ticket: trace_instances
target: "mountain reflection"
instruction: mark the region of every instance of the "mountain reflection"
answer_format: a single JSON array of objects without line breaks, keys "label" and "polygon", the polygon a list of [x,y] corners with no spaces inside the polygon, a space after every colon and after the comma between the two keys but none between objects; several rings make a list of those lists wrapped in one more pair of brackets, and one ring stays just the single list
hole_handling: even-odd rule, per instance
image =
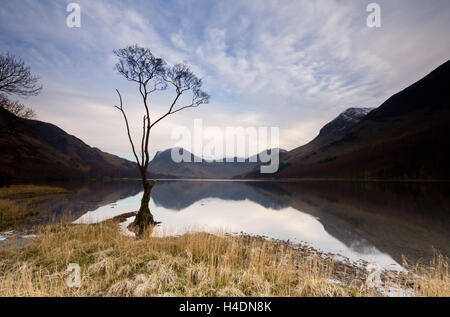
[{"label": "mountain reflection", "polygon": [[61,221],[72,221],[80,217],[86,213],[108,204],[114,203],[125,198],[136,195],[142,190],[142,183],[135,181],[124,181],[122,182],[104,182],[82,183],[69,183],[55,184],[70,190],[69,194],[65,195],[51,196],[43,200],[36,201],[32,205],[33,209],[39,211],[39,215],[35,217],[29,218],[21,225],[27,227],[38,224],[58,222]]},{"label": "mountain reflection", "polygon": [[[296,209],[310,214],[319,219],[326,231],[348,246],[363,253],[368,242],[379,250],[390,255],[398,262],[402,263],[402,255],[406,256],[409,260],[416,261],[420,258],[432,259],[433,255],[433,247],[446,255],[450,255],[450,223],[449,219],[450,203],[450,186],[446,183],[419,183],[337,182],[311,182],[309,183],[277,183],[278,187],[288,193],[288,197],[284,200],[286,204]],[[280,197],[277,192],[276,197]]]},{"label": "mountain reflection", "polygon": [[[217,199],[227,201],[251,201],[276,212],[289,207],[310,215],[319,220],[328,233],[350,248],[362,253],[370,252],[374,247],[390,256],[398,262],[402,262],[401,255],[405,255],[410,260],[415,261],[421,258],[432,259],[434,247],[445,255],[450,255],[450,224],[449,220],[450,202],[450,185],[445,183],[388,183],[366,182],[243,182],[221,181],[158,181],[152,192],[152,198],[155,206],[180,212],[202,200],[209,199]],[[83,184],[66,184],[72,194],[53,197],[35,203],[35,209],[40,211],[39,216],[30,219],[25,225],[41,223],[67,218],[74,220],[86,213],[107,205],[114,209],[114,203],[125,198],[138,195],[141,191],[141,183],[137,181],[123,181],[118,182]]]},{"label": "mountain reflection", "polygon": [[[282,197],[274,196],[272,193],[277,191],[278,187],[274,183],[262,182],[257,186],[253,186],[254,183],[246,182],[214,181],[159,181],[152,191],[152,198],[156,205],[169,209],[177,210],[181,210],[186,208],[198,201],[208,198],[216,198],[224,200],[231,200],[235,201],[248,200],[255,202],[264,207],[279,210],[288,207]],[[264,190],[259,189],[264,188]]]}]

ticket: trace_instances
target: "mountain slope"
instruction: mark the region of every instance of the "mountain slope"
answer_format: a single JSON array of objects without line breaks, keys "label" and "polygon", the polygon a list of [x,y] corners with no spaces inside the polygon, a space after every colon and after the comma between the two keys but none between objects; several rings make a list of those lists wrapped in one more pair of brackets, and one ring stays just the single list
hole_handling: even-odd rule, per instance
[{"label": "mountain slope", "polygon": [[450,60],[419,81],[411,86],[391,97],[378,108],[370,112],[354,125],[340,133],[321,140],[320,135],[310,143],[290,151],[282,160],[279,171],[275,177],[365,178],[390,179],[450,179],[450,170],[447,165],[450,158],[450,143],[447,137],[450,133],[449,123],[450,117]]},{"label": "mountain slope", "polygon": [[40,121],[21,119],[0,107],[0,178],[15,179],[45,178],[58,179],[111,177],[134,177],[139,175],[136,164],[87,145],[79,139],[71,135],[54,125]]},{"label": "mountain slope", "polygon": [[[375,108],[348,108],[336,118],[324,126],[320,131],[319,135],[307,144],[288,152],[286,151],[280,151],[280,170],[290,166],[292,163],[288,163],[288,159],[298,156],[304,159],[317,155],[317,151],[319,151],[320,147],[337,139],[354,126],[371,111]],[[257,178],[276,177],[278,173],[271,175],[269,174],[261,175],[259,166],[247,174],[241,175],[238,178]]]},{"label": "mountain slope", "polygon": [[327,138],[331,137],[335,137],[351,128],[364,118],[368,113],[376,108],[349,108],[343,112],[336,118],[327,124],[321,129],[316,141],[325,142]]}]

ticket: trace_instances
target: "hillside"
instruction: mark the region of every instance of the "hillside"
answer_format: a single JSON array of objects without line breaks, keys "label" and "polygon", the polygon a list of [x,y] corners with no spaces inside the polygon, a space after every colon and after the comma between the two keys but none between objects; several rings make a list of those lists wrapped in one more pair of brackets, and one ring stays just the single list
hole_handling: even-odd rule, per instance
[{"label": "hillside", "polygon": [[363,119],[367,114],[371,112],[375,108],[349,108],[343,112],[336,118],[327,124],[321,129],[319,134],[315,141],[316,142],[325,143],[331,138],[336,137],[350,129]]},{"label": "hillside", "polygon": [[136,164],[89,146],[79,139],[66,133],[55,125],[39,121],[22,119],[14,115],[0,107],[0,179],[74,179],[110,177],[134,177],[139,175]]},{"label": "hillside", "polygon": [[[379,107],[362,116],[358,122],[345,126],[335,123],[341,120],[344,114],[325,126],[314,140],[307,144],[290,151],[282,157],[279,172],[273,177],[282,178],[346,178],[369,179],[450,179],[450,170],[447,166],[450,158],[450,143],[447,137],[450,133],[449,121],[450,117],[450,60],[419,81],[390,98]],[[259,177],[256,172],[247,175],[247,177]]]}]

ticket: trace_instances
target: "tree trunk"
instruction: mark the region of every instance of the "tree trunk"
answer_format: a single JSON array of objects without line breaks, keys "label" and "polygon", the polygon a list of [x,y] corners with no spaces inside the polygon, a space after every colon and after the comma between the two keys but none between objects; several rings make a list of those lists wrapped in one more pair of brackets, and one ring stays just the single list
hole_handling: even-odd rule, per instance
[{"label": "tree trunk", "polygon": [[153,216],[150,211],[149,206],[151,190],[156,182],[154,179],[151,183],[145,179],[143,182],[144,191],[143,196],[141,200],[141,205],[139,210],[133,223],[132,222],[132,227],[137,231],[138,237],[142,235],[146,229],[157,224],[154,220]]}]

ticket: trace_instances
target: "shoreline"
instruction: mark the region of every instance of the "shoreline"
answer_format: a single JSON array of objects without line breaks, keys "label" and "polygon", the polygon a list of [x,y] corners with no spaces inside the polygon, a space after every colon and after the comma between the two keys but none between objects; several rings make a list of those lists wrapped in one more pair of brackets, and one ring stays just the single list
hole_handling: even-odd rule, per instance
[{"label": "shoreline", "polygon": [[[333,177],[328,178],[324,177],[312,177],[290,178],[186,178],[180,178],[162,177],[160,178],[154,178],[158,181],[170,181],[203,182],[300,182],[298,183],[307,182],[367,182],[390,183],[450,183],[450,179],[403,179],[389,178],[381,179],[359,178]],[[44,178],[42,179],[13,179],[8,183],[12,185],[46,184],[85,183],[104,183],[126,181],[143,181],[139,178],[116,178],[94,179],[74,179],[48,180]],[[152,179],[152,177],[148,177],[148,179]]]},{"label": "shoreline", "polygon": [[[379,268],[363,260],[353,262],[341,254],[327,253],[301,242],[285,241],[260,235],[251,235],[244,232],[237,233],[190,231],[178,235],[154,236],[149,232],[142,240],[123,234],[123,226],[136,212],[130,212],[93,224],[69,224],[64,222],[36,227],[19,231],[0,232],[4,239],[0,243],[0,267],[4,273],[0,276],[0,283],[9,286],[0,290],[0,296],[22,296],[22,292],[30,292],[23,296],[328,296],[450,296],[450,280],[448,270],[448,259],[437,254],[437,260],[429,264],[407,265],[400,271]],[[94,281],[89,287],[75,292],[64,285],[65,267],[71,263],[80,263],[88,278]],[[13,194],[17,197],[30,199],[29,193],[22,188],[22,192]],[[145,283],[164,285],[156,290]],[[245,282],[239,280],[241,276],[248,276]],[[21,285],[29,285],[26,291]],[[150,265],[152,269],[141,269]],[[209,292],[203,288],[208,285]],[[59,188],[52,192],[61,192]],[[16,286],[16,280],[22,281]]]},{"label": "shoreline", "polygon": [[[326,252],[311,246],[304,242],[293,242],[269,237],[261,235],[254,235],[243,232],[225,232],[223,236],[232,238],[243,239],[245,247],[250,247],[253,241],[258,241],[261,243],[272,243],[279,247],[285,247],[293,250],[295,255],[301,258],[306,258],[317,257],[325,261],[333,261],[335,271],[333,275],[329,280],[332,283],[351,288],[355,286],[360,289],[369,287],[374,296],[386,296],[390,297],[403,296],[410,297],[413,292],[412,283],[407,277],[409,273],[407,269],[400,265],[400,269],[393,269],[383,268],[374,262],[369,262],[362,259],[356,261],[352,261],[347,257],[341,254]],[[129,230],[128,226],[134,219],[137,212],[128,212],[102,221],[96,224],[107,223],[114,223],[119,225],[120,233],[128,237],[136,238],[135,233]],[[156,236],[159,238],[181,238],[191,232],[183,234],[162,236]],[[377,275],[378,280],[368,281],[368,276],[371,274]],[[397,286],[389,286],[390,289],[386,290],[385,284],[397,283]],[[198,231],[193,234],[210,234],[214,235],[214,233]],[[405,289],[400,289],[399,284],[410,285]],[[93,225],[94,223],[86,225]]]},{"label": "shoreline", "polygon": [[[147,235],[141,239],[124,236],[120,231],[119,223],[117,219],[95,224],[68,224],[50,225],[38,229],[26,245],[18,246],[12,239],[7,248],[0,248],[0,265],[4,273],[0,279],[3,284],[12,287],[11,293],[0,295],[15,296],[22,291],[21,286],[25,281],[13,285],[24,273],[19,268],[27,268],[27,282],[33,291],[25,296],[111,296],[292,296],[418,296],[426,290],[422,284],[436,283],[440,285],[438,296],[450,296],[449,279],[437,282],[432,276],[426,281],[415,272],[396,272],[392,271],[370,272],[365,268],[349,261],[338,261],[331,256],[304,244],[293,244],[289,242],[258,236],[198,232],[166,237],[154,237]],[[94,280],[85,288],[74,290],[65,286],[65,268],[70,263],[78,263],[88,279]],[[143,288],[140,281],[150,279],[155,283],[169,283],[170,293],[161,290],[141,293],[136,290]],[[259,286],[255,288],[239,284],[241,274],[250,274],[248,278]],[[215,290],[211,293],[205,292],[204,285],[209,285]],[[56,284],[58,290],[46,288]],[[166,263],[173,263],[174,267],[168,267]],[[43,284],[32,281],[49,281]],[[178,290],[179,283],[185,286]],[[427,290],[426,296],[430,296],[430,290]],[[151,269],[144,269],[150,265]]]}]

